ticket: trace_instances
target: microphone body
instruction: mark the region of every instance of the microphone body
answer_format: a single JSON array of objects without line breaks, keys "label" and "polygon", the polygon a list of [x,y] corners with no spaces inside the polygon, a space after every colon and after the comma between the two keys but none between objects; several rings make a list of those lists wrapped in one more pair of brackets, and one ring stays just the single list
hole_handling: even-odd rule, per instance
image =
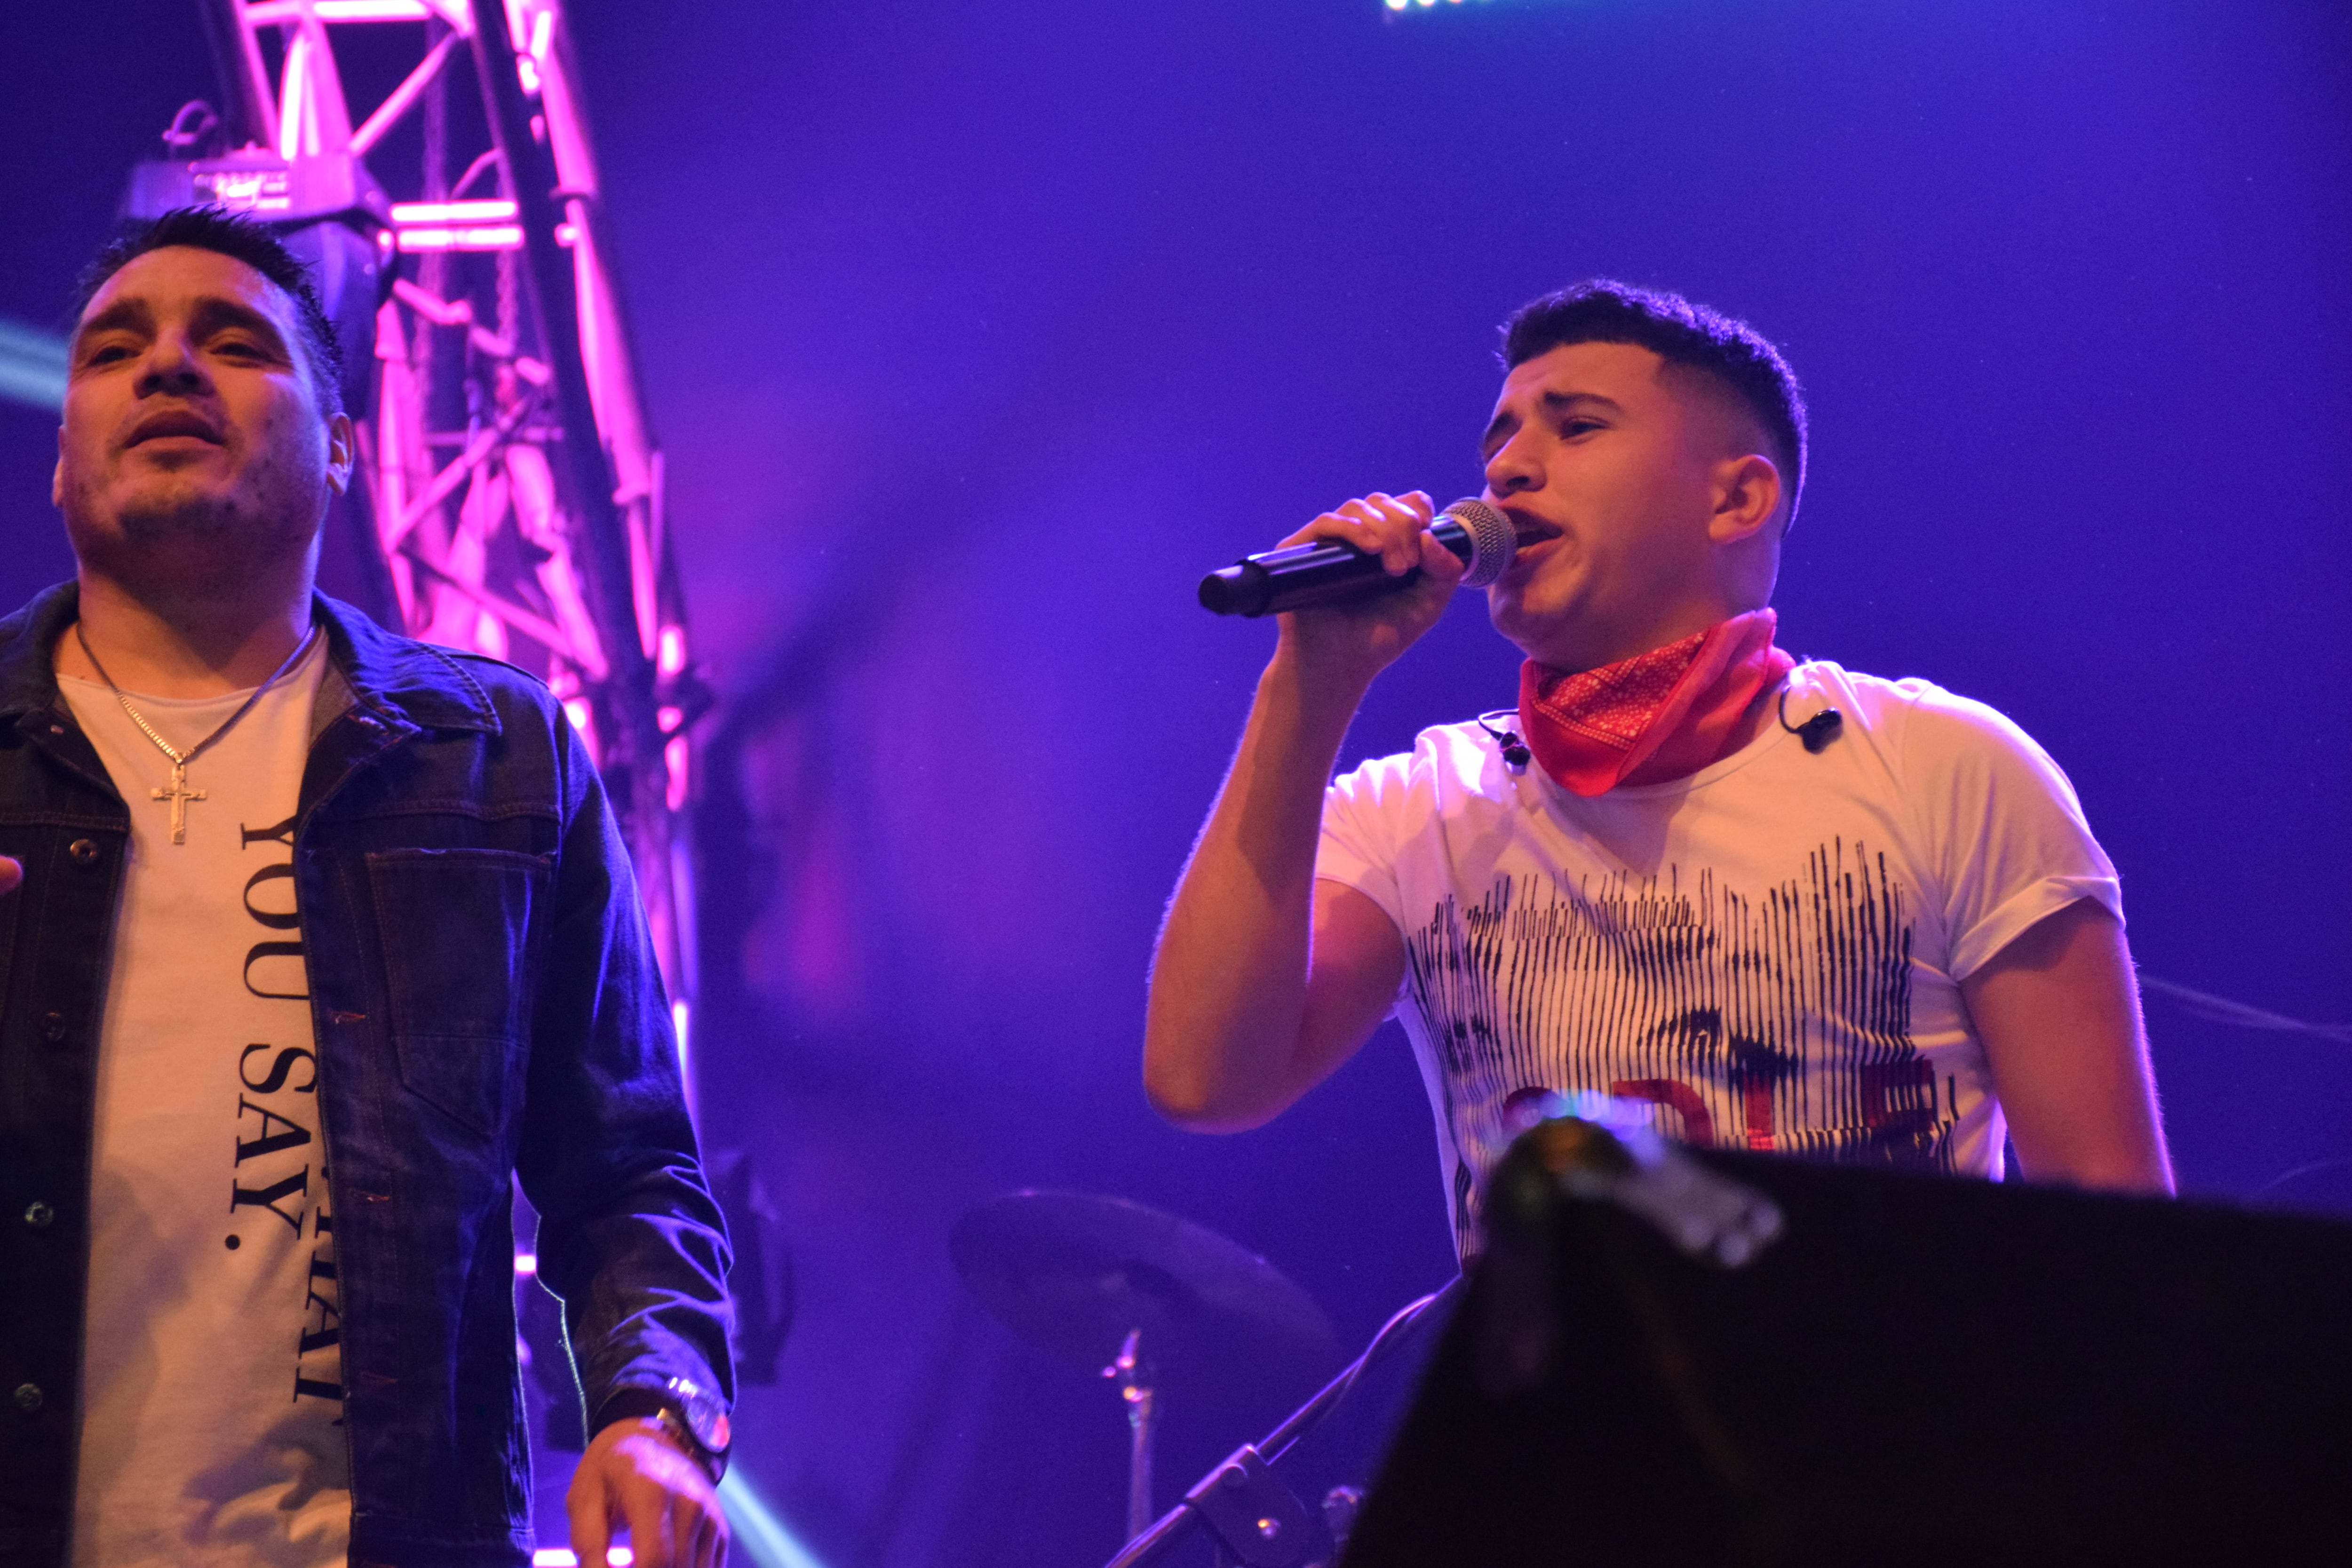
[{"label": "microphone body", "polygon": [[[1379,558],[1340,542],[1317,542],[1251,555],[1233,566],[1208,574],[1199,585],[1200,604],[1215,614],[1256,617],[1341,600],[1367,597],[1408,587],[1420,578],[1418,568],[1393,578],[1385,572]],[[1429,531],[1468,567],[1462,584],[1481,588],[1496,580],[1508,566],[1516,550],[1516,533],[1507,517],[1474,498],[1452,502],[1433,521]]]}]

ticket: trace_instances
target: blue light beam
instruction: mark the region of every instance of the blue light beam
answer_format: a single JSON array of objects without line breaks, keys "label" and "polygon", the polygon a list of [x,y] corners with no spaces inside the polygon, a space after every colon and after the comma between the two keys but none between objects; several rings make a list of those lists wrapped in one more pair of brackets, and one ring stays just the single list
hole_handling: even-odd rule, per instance
[{"label": "blue light beam", "polygon": [[62,407],[67,382],[67,343],[54,335],[0,318],[0,398],[53,411]]},{"label": "blue light beam", "polygon": [[732,1530],[735,1547],[761,1568],[825,1568],[824,1564],[794,1537],[740,1469],[730,1469],[719,1486]]}]

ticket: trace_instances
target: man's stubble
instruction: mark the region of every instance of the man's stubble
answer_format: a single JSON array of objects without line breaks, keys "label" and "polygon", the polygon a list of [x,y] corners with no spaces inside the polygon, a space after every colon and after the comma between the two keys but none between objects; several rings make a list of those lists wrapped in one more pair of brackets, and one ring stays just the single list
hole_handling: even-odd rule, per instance
[{"label": "man's stubble", "polygon": [[123,500],[110,519],[99,485],[69,476],[61,505],[68,541],[86,573],[104,577],[140,602],[159,608],[170,604],[241,598],[260,584],[307,566],[314,570],[327,500],[322,463],[272,447],[247,485],[225,492],[206,489],[192,476],[159,475]]}]

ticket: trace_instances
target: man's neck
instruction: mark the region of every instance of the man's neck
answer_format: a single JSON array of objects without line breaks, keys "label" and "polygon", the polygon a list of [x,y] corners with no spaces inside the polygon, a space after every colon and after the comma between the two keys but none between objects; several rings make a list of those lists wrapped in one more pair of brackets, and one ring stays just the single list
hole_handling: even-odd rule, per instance
[{"label": "man's neck", "polygon": [[1676,606],[1671,611],[1632,626],[1604,626],[1585,623],[1558,629],[1547,639],[1517,642],[1523,654],[1538,663],[1563,674],[1578,674],[1637,658],[1705,631],[1757,605],[1736,607],[1721,602],[1707,600]]},{"label": "man's neck", "polygon": [[[225,600],[181,599],[162,606],[125,590],[121,584],[85,570],[79,577],[79,637],[68,628],[53,652],[58,673],[98,681],[107,677],[126,690],[174,699],[198,699],[249,689],[269,679],[289,659],[310,631],[310,584],[306,577],[296,593],[249,594]],[[81,646],[84,638],[104,672],[94,666]]]}]

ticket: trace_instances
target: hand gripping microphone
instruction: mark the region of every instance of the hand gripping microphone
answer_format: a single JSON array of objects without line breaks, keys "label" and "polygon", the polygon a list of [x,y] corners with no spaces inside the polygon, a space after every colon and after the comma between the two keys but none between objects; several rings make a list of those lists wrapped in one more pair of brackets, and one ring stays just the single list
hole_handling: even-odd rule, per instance
[{"label": "hand gripping microphone", "polygon": [[[1387,574],[1380,559],[1347,544],[1325,540],[1255,554],[1203,578],[1199,588],[1200,604],[1214,613],[1256,617],[1341,600],[1370,596],[1407,587],[1420,578],[1418,567],[1396,577]],[[1461,584],[1481,588],[1496,581],[1510,564],[1517,542],[1512,522],[1496,510],[1473,498],[1452,502],[1433,521],[1429,531],[1468,567]]]}]

